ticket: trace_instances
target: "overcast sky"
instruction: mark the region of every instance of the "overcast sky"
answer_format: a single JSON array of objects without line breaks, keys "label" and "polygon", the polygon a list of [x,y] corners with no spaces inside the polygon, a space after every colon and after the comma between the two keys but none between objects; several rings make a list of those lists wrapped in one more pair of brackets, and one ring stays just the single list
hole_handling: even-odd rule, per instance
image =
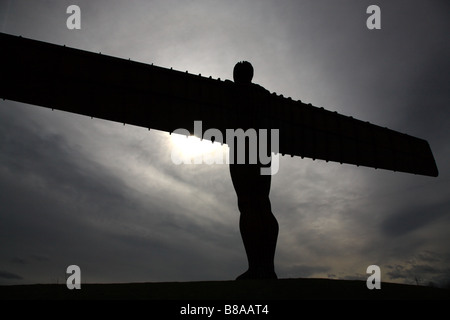
[{"label": "overcast sky", "polygon": [[[350,1],[345,0],[297,1],[104,1],[0,0],[0,24],[1,32],[111,55],[221,79],[231,79],[234,63],[249,60],[255,68],[254,81],[271,91],[428,140],[441,174],[434,178],[290,157],[281,158],[279,172],[273,177],[271,196],[273,211],[281,225],[276,257],[276,270],[280,278],[317,277],[339,279],[367,279],[366,268],[374,264],[381,266],[382,281],[442,285],[450,280],[450,183],[449,179],[450,75],[450,6],[448,1]],[[180,146],[169,134],[8,101],[0,100],[0,284],[64,283],[67,266],[75,264],[81,267],[81,282],[130,282],[231,280],[247,269],[247,262],[239,231],[236,197],[226,165],[174,165],[170,154]],[[75,3],[81,8],[81,30],[68,30],[66,7]],[[366,7],[376,3],[381,9],[381,30],[368,30]]]}]

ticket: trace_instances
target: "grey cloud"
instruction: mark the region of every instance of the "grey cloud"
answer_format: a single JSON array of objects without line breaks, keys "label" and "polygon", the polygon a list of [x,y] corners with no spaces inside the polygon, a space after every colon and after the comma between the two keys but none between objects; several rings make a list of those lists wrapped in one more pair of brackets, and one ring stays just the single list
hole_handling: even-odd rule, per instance
[{"label": "grey cloud", "polygon": [[24,279],[19,275],[6,271],[0,270],[0,278],[11,280],[11,279],[15,280],[19,280]]},{"label": "grey cloud", "polygon": [[329,272],[331,268],[328,266],[324,266],[304,265],[296,265],[289,267],[282,270],[282,272],[288,275],[292,274],[296,276],[297,277],[307,278],[318,274],[325,273]]},{"label": "grey cloud", "polygon": [[[189,214],[197,207],[180,203],[181,198],[169,200],[158,192],[147,194],[141,192],[135,193],[115,174],[74,148],[67,152],[71,143],[64,134],[47,135],[47,128],[34,128],[27,125],[26,116],[13,118],[14,110],[4,115],[1,119],[1,165],[4,170],[0,184],[0,200],[9,210],[2,212],[3,224],[9,226],[9,230],[1,230],[11,245],[7,252],[21,254],[20,262],[28,264],[35,262],[52,260],[52,264],[62,264],[67,261],[90,259],[94,256],[110,261],[129,259],[145,266],[153,259],[154,274],[174,279],[182,274],[176,275],[178,264],[184,260],[187,266],[193,264],[192,256],[196,256],[195,261],[209,265],[208,258],[217,255],[217,260],[221,261],[221,252],[231,254],[240,248],[236,237],[230,238],[228,225],[214,218],[215,212],[211,212],[211,217],[202,220]],[[181,186],[179,192],[196,186],[184,175],[181,179],[174,178]],[[39,250],[53,253],[45,255],[27,255],[30,245]],[[185,276],[195,278],[196,266],[184,271]],[[175,265],[170,270],[159,265],[170,260]],[[110,247],[114,247],[119,255],[115,257],[110,256]],[[217,272],[216,266],[204,274]],[[138,145],[131,145],[127,150],[131,152]],[[198,181],[207,185],[213,181]],[[217,184],[218,194],[223,187]],[[23,194],[27,194],[27,201],[23,201]],[[222,243],[224,238],[229,240],[226,244]],[[199,194],[198,200],[205,199]],[[144,155],[142,162],[148,158]]]},{"label": "grey cloud", "polygon": [[25,261],[27,260],[22,258],[16,257],[15,257],[11,259],[11,263],[16,264],[26,264],[29,262]]},{"label": "grey cloud", "polygon": [[14,264],[25,265],[30,264],[34,262],[45,262],[50,261],[50,258],[47,256],[40,255],[34,254],[32,254],[26,258],[19,257],[15,257],[10,260],[10,262]]},{"label": "grey cloud", "polygon": [[389,216],[382,222],[380,227],[383,234],[393,237],[405,235],[406,234],[425,227],[440,218],[447,216],[450,209],[450,202],[445,202],[443,203],[439,203],[427,206],[413,207],[404,208],[401,212],[394,213]]},{"label": "grey cloud", "polygon": [[440,287],[448,286],[450,279],[450,268],[442,268],[431,265],[414,265],[406,267],[399,265],[389,267],[390,271],[386,273],[391,279],[396,280],[400,280],[405,283],[423,285],[436,285]]},{"label": "grey cloud", "polygon": [[450,259],[449,253],[444,253],[444,254],[428,250],[423,250],[414,255],[409,259],[401,261],[397,264],[384,266],[387,270],[386,275],[391,279],[395,281],[401,280],[402,282],[412,284],[427,285],[432,284],[441,287],[447,287],[450,283],[450,268],[448,267]]}]

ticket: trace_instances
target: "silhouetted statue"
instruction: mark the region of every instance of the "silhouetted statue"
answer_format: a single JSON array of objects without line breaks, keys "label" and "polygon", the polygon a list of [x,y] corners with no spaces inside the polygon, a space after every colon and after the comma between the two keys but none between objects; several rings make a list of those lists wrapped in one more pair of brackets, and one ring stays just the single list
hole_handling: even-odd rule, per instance
[{"label": "silhouetted statue", "polygon": [[[236,192],[240,214],[239,227],[248,260],[248,270],[236,279],[277,279],[274,266],[274,259],[278,234],[278,223],[272,212],[269,196],[271,181],[271,175],[261,175],[261,167],[270,167],[270,162],[265,165],[258,159],[256,164],[249,164],[249,146],[246,142],[245,152],[246,150],[245,164],[237,164],[237,149],[234,154],[234,161],[229,164],[230,172],[233,185]],[[238,105],[239,115],[238,113],[240,127],[244,130],[252,128],[252,121],[256,116],[254,112],[256,106],[252,104],[251,97],[255,94],[270,94],[263,87],[251,83],[253,76],[253,66],[246,61],[235,64],[233,75],[235,84],[239,86]]]},{"label": "silhouetted statue", "polygon": [[[234,84],[223,81],[127,60],[0,33],[0,68],[2,77],[7,80],[0,87],[0,99],[6,99],[146,128],[172,132],[179,128],[190,128],[192,134],[194,121],[202,120],[204,130],[213,129],[279,129],[279,154],[316,159],[436,177],[439,173],[430,147],[427,141],[288,98],[270,93],[262,87],[251,83],[254,69],[249,62],[238,63],[234,70]],[[258,160],[255,164],[230,164],[231,179],[237,194],[240,217],[240,230],[248,259],[249,269],[237,279],[258,279],[277,278],[274,268],[274,258],[278,232],[278,224],[272,212],[269,198],[271,175],[261,175],[261,168],[270,169],[271,163],[263,161]],[[246,148],[245,152],[249,154],[252,149]]]}]

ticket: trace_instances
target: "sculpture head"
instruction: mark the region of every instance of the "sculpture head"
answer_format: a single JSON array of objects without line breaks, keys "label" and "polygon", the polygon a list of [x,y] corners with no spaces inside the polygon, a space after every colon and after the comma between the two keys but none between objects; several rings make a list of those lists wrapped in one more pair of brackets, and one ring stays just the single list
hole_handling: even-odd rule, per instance
[{"label": "sculpture head", "polygon": [[235,83],[245,84],[246,83],[251,83],[251,81],[253,77],[254,71],[253,67],[249,62],[245,61],[241,61],[236,64],[233,71],[233,78]]}]

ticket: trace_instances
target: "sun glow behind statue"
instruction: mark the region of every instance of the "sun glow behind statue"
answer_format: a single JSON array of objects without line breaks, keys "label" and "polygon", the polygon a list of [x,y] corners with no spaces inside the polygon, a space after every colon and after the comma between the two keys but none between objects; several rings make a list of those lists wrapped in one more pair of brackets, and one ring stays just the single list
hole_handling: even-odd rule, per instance
[{"label": "sun glow behind statue", "polygon": [[208,140],[201,139],[195,136],[189,136],[173,133],[171,134],[172,154],[172,159],[177,165],[182,163],[187,164],[214,164],[212,163],[221,164],[226,163],[226,157],[228,153],[228,145],[215,142],[214,143]]}]

